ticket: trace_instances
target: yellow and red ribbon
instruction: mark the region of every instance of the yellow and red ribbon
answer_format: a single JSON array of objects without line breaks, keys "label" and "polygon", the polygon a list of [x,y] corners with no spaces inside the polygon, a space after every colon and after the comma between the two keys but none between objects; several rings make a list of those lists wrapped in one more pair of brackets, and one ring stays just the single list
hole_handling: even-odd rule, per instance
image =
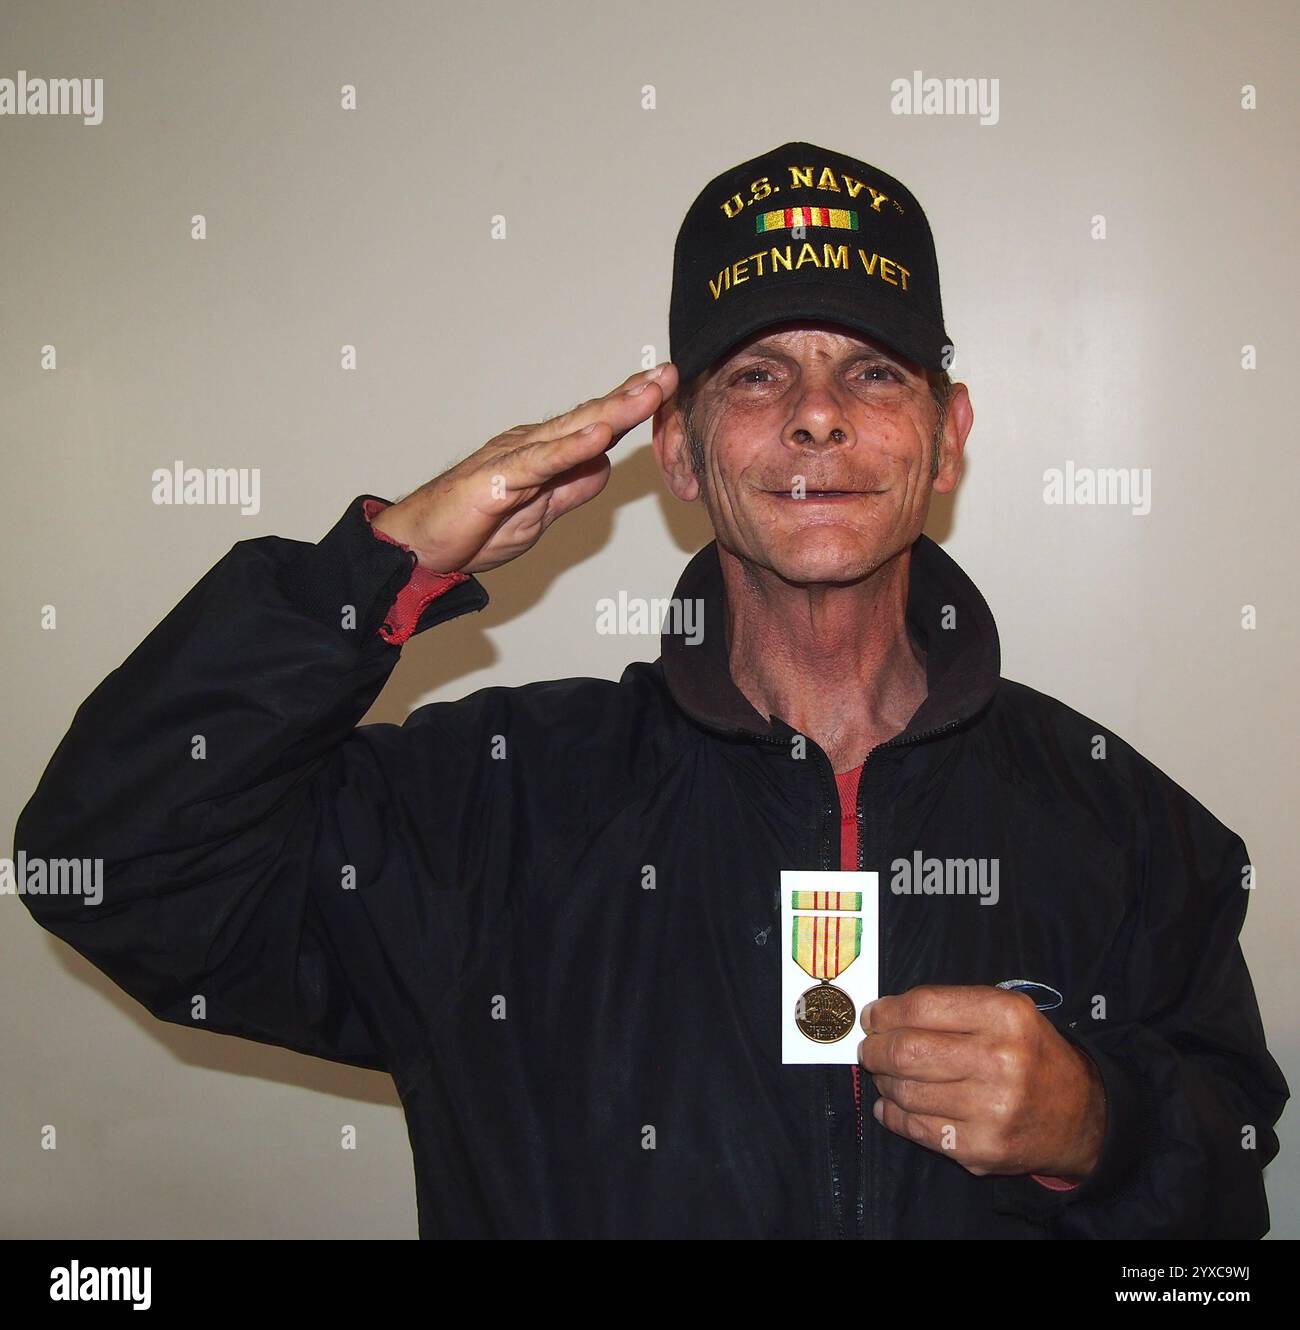
[{"label": "yellow and red ribbon", "polygon": [[801,915],[793,917],[792,956],[802,969],[815,979],[832,980],[844,971],[860,954],[863,920],[855,916]]}]

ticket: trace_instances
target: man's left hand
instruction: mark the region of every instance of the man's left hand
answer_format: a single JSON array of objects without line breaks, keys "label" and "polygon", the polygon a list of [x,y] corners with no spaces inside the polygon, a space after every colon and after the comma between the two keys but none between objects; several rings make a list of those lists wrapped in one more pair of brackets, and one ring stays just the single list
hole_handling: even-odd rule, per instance
[{"label": "man's left hand", "polygon": [[861,1065],[870,1072],[881,1097],[875,1107],[876,1118],[896,1134],[955,1159],[972,1174],[1040,1174],[1080,1183],[1096,1164],[1104,1134],[1106,1109],[1100,1074],[1090,1058],[1056,1031],[1027,995],[988,986],[925,986],[875,1000],[864,1008],[860,1022],[867,1035],[858,1048]]}]

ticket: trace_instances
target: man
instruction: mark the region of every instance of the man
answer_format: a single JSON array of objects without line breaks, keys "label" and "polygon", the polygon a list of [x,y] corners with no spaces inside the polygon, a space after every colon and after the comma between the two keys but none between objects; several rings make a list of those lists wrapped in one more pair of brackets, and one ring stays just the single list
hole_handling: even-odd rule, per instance
[{"label": "man", "polygon": [[[1239,944],[1250,864],[1241,840],[1120,739],[1051,698],[1000,678],[996,625],[978,589],[922,531],[931,496],[955,488],[973,415],[965,386],[952,384],[931,229],[911,192],[877,168],[807,143],[788,143],[716,177],[690,208],[677,239],[670,321],[673,360],[546,423],[514,427],[397,504],[362,495],[316,546],[272,537],[238,543],[82,707],[19,822],[16,843],[29,854],[102,857],[103,904],[27,895],[32,912],[159,1016],[392,1073],[406,1112],[416,1166],[421,1236],[1260,1237],[1269,1226],[1262,1176],[1289,1089],[1269,1053]],[[659,660],[629,665],[618,682],[579,678],[488,689],[416,709],[403,725],[359,725],[409,637],[487,604],[478,575],[529,551],[550,524],[603,490],[614,443],[653,415],[654,449],[674,496],[704,503],[718,538],[689,561],[674,600],[703,603],[703,640],[666,630]],[[878,873],[880,998],[861,1011],[860,1066],[782,1062],[780,870],[840,868]],[[997,892],[905,889],[908,866],[995,865]]]}]

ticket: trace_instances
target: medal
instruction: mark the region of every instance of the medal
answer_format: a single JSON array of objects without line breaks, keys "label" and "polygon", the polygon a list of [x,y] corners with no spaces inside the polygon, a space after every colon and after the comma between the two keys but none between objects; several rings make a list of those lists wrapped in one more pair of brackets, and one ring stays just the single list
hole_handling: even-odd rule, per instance
[{"label": "medal", "polygon": [[[844,991],[828,982],[840,975],[861,954],[862,918],[800,915],[792,919],[792,956],[803,971],[822,982],[800,995],[795,1008],[795,1024],[807,1038],[819,1043],[833,1043],[843,1039],[853,1028],[858,1016],[854,1002]],[[831,909],[860,908],[860,893],[813,893],[797,892],[792,894],[794,907],[799,908],[799,896],[837,897],[835,903],[823,907]],[[841,904],[838,898],[858,896],[859,907]]]}]

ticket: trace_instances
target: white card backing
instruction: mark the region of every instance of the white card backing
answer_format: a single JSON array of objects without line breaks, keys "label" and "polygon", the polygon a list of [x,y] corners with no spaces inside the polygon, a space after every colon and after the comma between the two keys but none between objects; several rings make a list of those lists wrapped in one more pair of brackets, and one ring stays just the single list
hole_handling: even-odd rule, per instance
[{"label": "white card backing", "polygon": [[[877,872],[810,870],[781,870],[780,918],[782,967],[781,998],[782,1064],[857,1064],[857,1048],[863,1036],[859,1022],[836,1043],[818,1043],[802,1033],[794,1021],[799,997],[819,981],[800,968],[792,953],[793,919],[798,915],[862,918],[861,954],[836,978],[830,981],[853,1000],[859,1019],[864,1006],[878,997],[879,925]],[[791,902],[794,891],[861,892],[863,909],[856,911],[828,911],[792,908]]]}]

